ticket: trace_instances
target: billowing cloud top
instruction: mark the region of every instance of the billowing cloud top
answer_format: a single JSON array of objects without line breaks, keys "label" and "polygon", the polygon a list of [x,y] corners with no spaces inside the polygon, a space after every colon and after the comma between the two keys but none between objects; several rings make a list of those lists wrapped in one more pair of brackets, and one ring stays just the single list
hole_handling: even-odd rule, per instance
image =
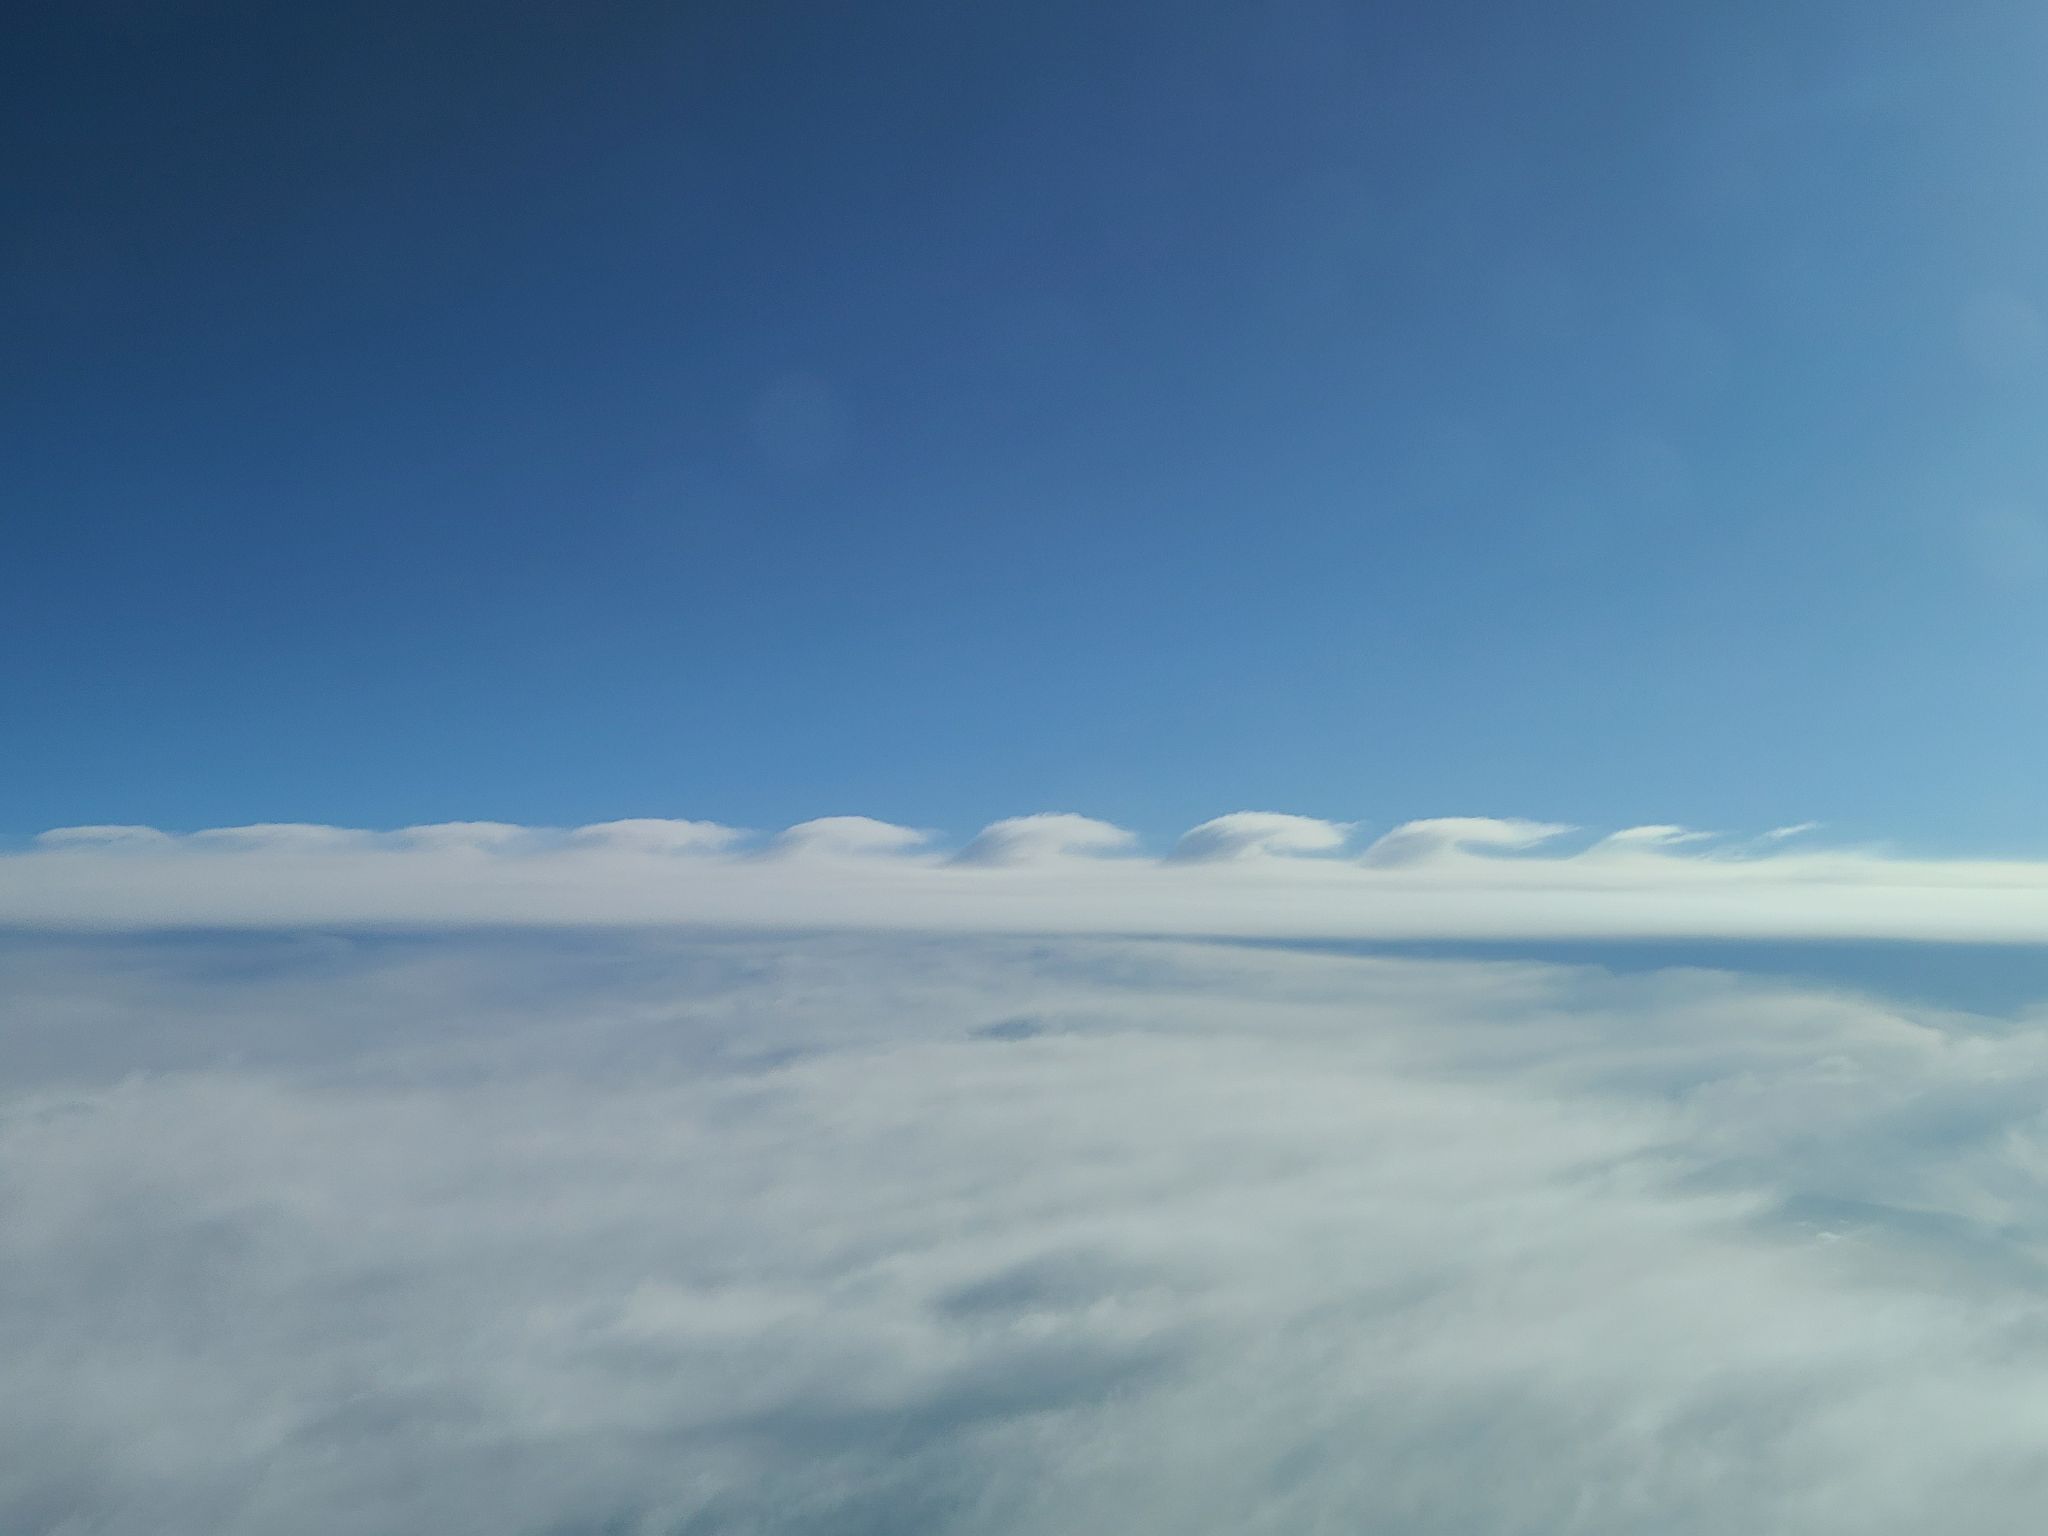
[{"label": "billowing cloud top", "polygon": [[1158,853],[1118,826],[1071,812],[1005,818],[958,845],[919,829],[856,815],[829,816],[764,834],[704,821],[630,818],[566,830],[463,821],[380,832],[303,824],[266,824],[175,834],[133,825],[59,828],[0,858],[0,925],[47,927],[548,924],[710,924],[728,927],[1358,938],[1863,937],[2048,941],[2048,863],[1924,859],[1815,845],[1810,826],[1716,836],[1662,823],[1583,833],[1552,822],[1492,817],[1427,818],[1393,826],[1356,853],[1346,853],[1350,824],[1251,810],[1205,820]]}]

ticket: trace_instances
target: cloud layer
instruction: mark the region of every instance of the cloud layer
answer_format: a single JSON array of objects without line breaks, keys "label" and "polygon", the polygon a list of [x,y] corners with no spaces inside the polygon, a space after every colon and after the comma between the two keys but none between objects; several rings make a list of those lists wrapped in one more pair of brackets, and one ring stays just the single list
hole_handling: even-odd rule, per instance
[{"label": "cloud layer", "polygon": [[1920,859],[1816,845],[1808,824],[1735,839],[1659,824],[1605,831],[1508,818],[1456,817],[1412,821],[1365,837],[1350,824],[1269,812],[1236,812],[1201,823],[1163,852],[1147,852],[1128,830],[1072,813],[1002,819],[957,846],[930,832],[855,815],[825,816],[768,836],[703,821],[634,819],[563,830],[471,821],[376,832],[290,823],[171,834],[143,826],[59,828],[0,858],[0,924],[66,927],[586,924],[694,924],[757,928],[1403,939],[1713,937],[2048,941],[2048,862]]},{"label": "cloud layer", "polygon": [[539,931],[521,938],[17,938],[0,944],[0,1359],[0,1529],[122,1536],[864,1532],[1063,1536],[1075,1531],[1294,1532],[2007,1532],[2030,1528],[2048,1491],[2048,1345],[2040,1298],[2048,1238],[2048,1037],[2034,1028],[1693,971],[1632,979],[1548,966],[1375,960],[1177,943],[878,938],[706,940]]}]

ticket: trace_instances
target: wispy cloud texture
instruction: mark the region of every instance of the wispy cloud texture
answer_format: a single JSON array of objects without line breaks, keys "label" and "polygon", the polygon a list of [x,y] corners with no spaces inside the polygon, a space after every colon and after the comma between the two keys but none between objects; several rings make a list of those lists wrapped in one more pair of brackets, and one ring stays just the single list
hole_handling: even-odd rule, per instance
[{"label": "wispy cloud texture", "polygon": [[634,819],[563,830],[471,821],[376,832],[304,824],[256,825],[174,835],[144,826],[59,828],[0,858],[0,924],[138,926],[684,924],[830,929],[1354,938],[1804,937],[2048,941],[2048,862],[1924,858],[1819,844],[1812,824],[1724,836],[1661,823],[1604,831],[1508,817],[1431,817],[1376,831],[1300,815],[1240,811],[1210,819],[1156,852],[1125,829],[1075,813],[1050,813],[999,820],[965,841],[857,815],[831,815],[768,834],[692,820]]},{"label": "wispy cloud texture", "polygon": [[1693,971],[1622,980],[1588,969],[1367,959],[1161,942],[866,937],[708,940],[552,931],[515,938],[18,938],[0,945],[0,1359],[0,1529],[124,1536],[675,1533],[1468,1532],[2007,1532],[2028,1528],[2048,1491],[2048,1349],[2039,1300],[2048,1246],[2048,1037],[2037,1028]]},{"label": "wispy cloud texture", "polygon": [[1303,816],[1265,812],[1235,812],[1208,820],[1187,831],[1174,847],[1173,857],[1186,860],[1207,860],[1332,853],[1344,846],[1352,830],[1352,826]]},{"label": "wispy cloud texture", "polygon": [[983,829],[956,857],[963,864],[1004,865],[1025,864],[1064,856],[1115,854],[1134,848],[1137,840],[1133,834],[1106,822],[1072,813],[1044,813],[1000,820]]}]

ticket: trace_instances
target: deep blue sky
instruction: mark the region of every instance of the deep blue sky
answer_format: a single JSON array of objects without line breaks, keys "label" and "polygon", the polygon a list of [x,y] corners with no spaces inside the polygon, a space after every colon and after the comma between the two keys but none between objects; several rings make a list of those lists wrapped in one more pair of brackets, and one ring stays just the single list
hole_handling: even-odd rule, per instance
[{"label": "deep blue sky", "polygon": [[1374,820],[1456,813],[1754,828],[1807,817],[1933,849],[2048,849],[2039,782],[2048,750],[2048,21],[2033,4],[725,4],[109,5],[79,0],[18,19],[5,60],[5,544],[0,566],[0,832],[77,822],[581,820],[683,814],[764,826],[844,811],[961,830],[1022,810],[1074,809],[1159,833],[1238,807]]}]

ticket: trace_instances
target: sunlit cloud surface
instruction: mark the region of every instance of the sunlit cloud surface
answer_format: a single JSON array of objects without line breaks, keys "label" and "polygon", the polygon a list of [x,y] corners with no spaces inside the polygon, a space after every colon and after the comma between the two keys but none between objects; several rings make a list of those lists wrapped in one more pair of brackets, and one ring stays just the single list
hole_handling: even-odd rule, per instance
[{"label": "sunlit cloud surface", "polygon": [[2036,942],[2048,940],[2048,862],[1916,858],[1881,849],[1828,847],[1813,823],[1749,833],[1711,833],[1663,823],[1607,830],[1496,816],[1427,818],[1380,829],[1284,813],[1244,811],[1213,817],[1156,849],[1109,822],[1067,812],[1005,818],[964,839],[857,815],[830,815],[769,833],[692,820],[628,819],[568,829],[465,822],[378,831],[279,823],[174,834],[142,826],[58,828],[0,857],[0,923],[62,927],[584,924],[693,924],[762,928],[1323,938],[1867,938]]},{"label": "sunlit cloud surface", "polygon": [[782,940],[534,930],[525,936],[18,937],[0,946],[0,1358],[0,1529],[144,1536],[362,1533],[956,1533],[1422,1531],[1908,1532],[2025,1530],[2048,1492],[2048,1338],[2041,1326],[2048,1038],[2037,1028],[1696,971],[1631,979],[1555,966],[1398,961],[1168,942],[860,936]]}]

